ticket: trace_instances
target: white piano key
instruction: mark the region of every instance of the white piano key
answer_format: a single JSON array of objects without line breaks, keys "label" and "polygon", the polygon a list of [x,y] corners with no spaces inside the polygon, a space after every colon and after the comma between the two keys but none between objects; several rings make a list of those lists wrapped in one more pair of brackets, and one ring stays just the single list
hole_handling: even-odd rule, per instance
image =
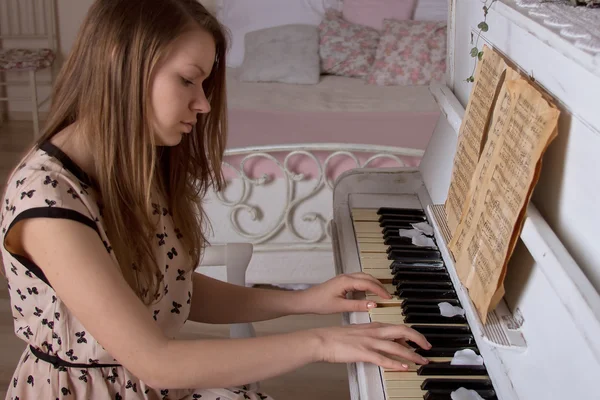
[{"label": "white piano key", "polygon": [[358,221],[357,221],[354,225],[355,232],[360,233],[377,233],[382,236],[382,231],[383,229],[379,224],[378,222]]},{"label": "white piano key", "polygon": [[381,232],[357,232],[355,237],[358,239],[371,238],[375,238],[383,241],[383,237]]},{"label": "white piano key", "polygon": [[379,219],[379,215],[377,213],[378,209],[356,208],[350,209],[352,217],[355,220],[365,220],[376,221]]},{"label": "white piano key", "polygon": [[391,275],[391,269],[389,268],[392,262],[391,260],[373,259],[363,259],[365,260],[361,260],[362,270],[367,269],[386,269],[388,270],[390,275]]},{"label": "white piano key", "polygon": [[387,280],[391,281],[393,278],[389,268],[386,269],[382,268],[363,268],[363,272],[371,275],[377,279],[380,280]]},{"label": "white piano key", "polygon": [[411,371],[406,372],[392,371],[384,371],[383,374],[385,382],[394,381],[416,381],[421,382],[426,379],[461,379],[490,379],[487,375],[424,375],[418,375],[417,372]]},{"label": "white piano key", "polygon": [[359,250],[362,254],[363,252],[368,253],[378,253],[387,254],[387,250],[389,246],[382,244],[382,242],[376,243],[371,243],[367,242],[365,243],[360,241],[358,242],[359,248]]},{"label": "white piano key", "polygon": [[391,388],[387,390],[388,398],[393,399],[403,399],[418,398],[423,399],[423,396],[428,392],[417,388]]}]

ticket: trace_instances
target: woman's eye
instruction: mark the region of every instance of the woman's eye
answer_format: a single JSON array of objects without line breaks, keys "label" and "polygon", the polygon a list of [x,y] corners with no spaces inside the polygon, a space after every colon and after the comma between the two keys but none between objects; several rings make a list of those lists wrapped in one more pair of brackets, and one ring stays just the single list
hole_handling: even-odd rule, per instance
[{"label": "woman's eye", "polygon": [[187,79],[182,77],[181,80],[182,78],[182,84],[183,82],[184,86],[190,86],[195,84],[191,81]]}]

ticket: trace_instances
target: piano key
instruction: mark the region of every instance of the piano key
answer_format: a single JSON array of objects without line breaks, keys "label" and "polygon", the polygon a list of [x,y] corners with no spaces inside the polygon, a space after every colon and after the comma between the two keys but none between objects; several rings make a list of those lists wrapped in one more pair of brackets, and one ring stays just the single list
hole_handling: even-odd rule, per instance
[{"label": "piano key", "polygon": [[421,323],[433,323],[444,324],[467,323],[466,319],[462,316],[445,317],[438,314],[428,313],[418,313],[405,313],[405,322],[414,324]]},{"label": "piano key", "polygon": [[412,328],[422,334],[433,334],[437,333],[444,334],[442,333],[451,334],[468,334],[472,332],[467,324],[463,326],[442,326],[420,325],[416,324],[411,326]]},{"label": "piano key", "polygon": [[358,221],[354,223],[355,232],[362,233],[377,233],[381,235],[383,230],[382,229],[377,222]]},{"label": "piano key", "polygon": [[429,363],[431,364],[422,365],[417,372],[418,375],[429,375],[446,376],[459,375],[476,376],[487,375],[487,371],[485,366],[461,365],[452,365],[449,363]]},{"label": "piano key", "polygon": [[409,272],[433,272],[446,273],[446,270],[444,266],[430,265],[418,265],[408,264],[396,261],[394,261],[389,265],[392,275],[402,271]]},{"label": "piano key", "polygon": [[425,289],[418,290],[410,289],[402,289],[397,292],[398,296],[403,299],[438,299],[442,302],[448,299],[457,299],[456,291],[452,290],[447,290]]},{"label": "piano key", "polygon": [[453,286],[451,282],[437,282],[415,281],[400,281],[396,286],[396,290],[409,289],[435,289],[442,290],[453,289]]},{"label": "piano key", "polygon": [[414,398],[422,400],[427,393],[428,392],[421,389],[417,387],[415,388],[402,388],[400,389],[392,388],[387,392],[388,396],[388,399],[412,399]]},{"label": "piano key", "polygon": [[383,251],[389,256],[392,256],[392,259],[398,259],[395,257],[405,257],[409,255],[413,257],[421,257],[426,259],[441,260],[441,254],[438,250],[426,248],[418,247],[416,246],[412,248],[398,248],[394,246],[390,246]]},{"label": "piano key", "polygon": [[436,379],[426,378],[421,385],[421,389],[426,390],[439,389],[452,390],[456,390],[461,387],[464,387],[465,389],[480,390],[487,390],[494,389],[491,380],[473,379],[453,379],[449,378],[441,379]]},{"label": "piano key", "polygon": [[383,236],[380,235],[378,239],[382,241],[384,245],[408,245],[415,246],[412,244],[412,240],[411,238],[401,237],[400,236],[396,237],[390,237],[386,239],[383,239]]},{"label": "piano key", "polygon": [[394,278],[398,281],[424,281],[428,282],[435,281],[442,281],[451,282],[449,274],[446,272],[417,272],[405,271],[401,270],[394,274]]},{"label": "piano key", "polygon": [[[406,372],[392,371],[384,371],[383,374],[386,382],[397,381],[418,381],[419,385],[423,380],[427,378],[434,379],[446,379],[450,377],[447,375],[420,375],[416,372],[410,371]],[[452,375],[451,377],[454,379],[476,379],[489,380],[489,377],[486,375]]]},{"label": "piano key", "polygon": [[393,250],[386,255],[389,260],[395,260],[403,262],[412,263],[430,263],[433,265],[442,265],[443,261],[441,255],[433,253],[419,252],[406,252]]},{"label": "piano key", "polygon": [[385,214],[397,215],[400,214],[411,215],[424,216],[425,218],[425,212],[422,210],[424,209],[402,208],[401,208],[379,207],[376,212],[378,216]]},{"label": "piano key", "polygon": [[[423,398],[425,400],[452,400],[451,391],[428,391]],[[478,395],[485,400],[497,400],[496,394],[494,390],[477,390]]]},{"label": "piano key", "polygon": [[[424,334],[428,341],[432,344],[433,348],[457,348],[470,347],[477,346],[474,337],[470,334]],[[405,322],[407,319],[405,317]]]},{"label": "piano key", "polygon": [[402,302],[401,306],[403,307],[407,307],[411,305],[419,305],[434,304],[436,305],[442,302],[446,302],[454,306],[460,306],[460,303],[458,299],[446,299],[439,301],[441,300],[435,299],[406,299]]},{"label": "piano key", "polygon": [[406,221],[410,221],[414,223],[425,222],[427,217],[419,215],[401,214],[380,214],[377,220],[379,223],[384,222],[397,220]]},{"label": "piano key", "polygon": [[415,222],[406,221],[394,220],[396,221],[382,222],[378,223],[378,225],[383,233],[390,231],[396,230],[397,231],[400,229],[407,230],[411,230],[415,228],[411,225]]},{"label": "piano key", "polygon": [[458,349],[454,347],[447,348],[443,347],[432,347],[431,349],[427,350],[419,348],[415,350],[416,353],[426,358],[433,357],[453,357],[457,350],[463,350],[468,349],[472,350],[479,355],[479,349],[475,346],[463,347]]},{"label": "piano key", "polygon": [[[467,323],[448,323],[444,324],[436,323],[410,323],[405,321],[405,316],[398,313],[398,309],[394,307],[380,307],[369,310],[370,318],[372,322],[377,322],[395,324],[403,324],[408,326],[412,326],[416,325],[421,327],[425,326],[433,328],[468,328]],[[447,332],[440,330],[433,333],[469,333],[469,331],[465,332],[457,332],[449,331]]]}]

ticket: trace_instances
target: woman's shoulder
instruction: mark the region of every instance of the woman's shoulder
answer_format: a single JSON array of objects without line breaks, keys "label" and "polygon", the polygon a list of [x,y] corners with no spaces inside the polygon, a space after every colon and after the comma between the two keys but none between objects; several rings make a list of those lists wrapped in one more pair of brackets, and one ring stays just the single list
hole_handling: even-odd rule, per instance
[{"label": "woman's shoulder", "polygon": [[12,220],[24,212],[41,216],[49,216],[64,213],[75,212],[93,220],[97,217],[99,207],[89,181],[77,171],[73,171],[72,166],[67,165],[53,153],[53,148],[36,147],[26,155],[12,173],[7,182],[2,205],[2,221],[6,222]]}]

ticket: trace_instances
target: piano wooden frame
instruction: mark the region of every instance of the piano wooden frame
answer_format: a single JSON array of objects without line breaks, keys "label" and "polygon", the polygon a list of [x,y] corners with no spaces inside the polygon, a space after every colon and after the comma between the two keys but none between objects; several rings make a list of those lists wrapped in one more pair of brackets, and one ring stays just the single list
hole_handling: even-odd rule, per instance
[{"label": "piano wooden frame", "polygon": [[[362,271],[351,216],[351,208],[406,207],[424,208],[435,231],[435,237],[477,343],[500,400],[535,399],[551,400],[583,398],[597,390],[597,378],[600,374],[600,296],[543,218],[533,205],[529,205],[519,244],[513,254],[505,284],[507,293],[499,308],[509,312],[502,326],[525,339],[521,345],[501,345],[493,342],[482,324],[468,295],[458,278],[440,226],[436,220],[432,206],[444,203],[448,189],[457,138],[464,109],[448,87],[437,85],[430,88],[443,113],[419,168],[371,169],[349,171],[341,176],[334,186],[332,236],[336,274]],[[381,369],[373,364],[357,363],[348,365],[351,399],[370,400],[385,399],[383,376]],[[369,323],[370,319],[368,312],[344,313],[344,324]],[[531,379],[537,373],[544,379]]]}]

